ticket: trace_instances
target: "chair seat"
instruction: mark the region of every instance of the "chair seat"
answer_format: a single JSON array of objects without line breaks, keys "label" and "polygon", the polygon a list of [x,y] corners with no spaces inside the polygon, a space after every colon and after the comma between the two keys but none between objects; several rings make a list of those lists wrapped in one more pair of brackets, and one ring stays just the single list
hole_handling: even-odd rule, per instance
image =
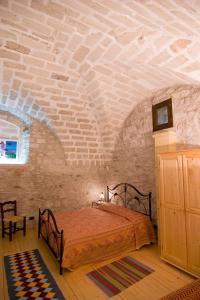
[{"label": "chair seat", "polygon": [[16,222],[23,221],[24,217],[22,216],[7,216],[9,217],[5,217],[3,220],[4,222],[8,222],[12,221],[14,224]]}]

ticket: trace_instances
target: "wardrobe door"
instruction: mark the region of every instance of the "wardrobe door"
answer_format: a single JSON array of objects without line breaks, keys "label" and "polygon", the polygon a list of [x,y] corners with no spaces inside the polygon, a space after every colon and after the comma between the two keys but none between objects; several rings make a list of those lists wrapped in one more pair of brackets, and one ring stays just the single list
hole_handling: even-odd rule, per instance
[{"label": "wardrobe door", "polygon": [[187,237],[188,261],[188,270],[191,272],[200,276],[200,215],[195,214],[187,212],[186,216],[187,232]]},{"label": "wardrobe door", "polygon": [[172,263],[185,268],[187,264],[186,244],[185,229],[184,231],[185,223],[185,215],[184,211],[166,207],[162,207],[161,212],[162,219],[161,244],[161,257]]},{"label": "wardrobe door", "polygon": [[200,153],[196,151],[192,151],[187,153],[183,156],[184,178],[185,201],[186,209],[186,218],[187,238],[188,260],[188,270],[200,276]]},{"label": "wardrobe door", "polygon": [[183,187],[182,159],[182,156],[175,153],[169,153],[160,155],[159,166],[159,189],[160,211],[160,231],[161,257],[172,263],[184,268],[187,264],[186,241],[185,214]]}]

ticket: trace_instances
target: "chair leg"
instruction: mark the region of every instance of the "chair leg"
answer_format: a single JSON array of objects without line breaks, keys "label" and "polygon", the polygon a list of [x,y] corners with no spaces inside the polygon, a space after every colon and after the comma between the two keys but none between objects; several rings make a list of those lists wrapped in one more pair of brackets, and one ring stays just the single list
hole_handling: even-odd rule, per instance
[{"label": "chair leg", "polygon": [[17,225],[15,221],[13,228],[13,233],[16,233],[16,230],[17,226],[15,225]]},{"label": "chair leg", "polygon": [[9,241],[12,241],[12,221],[10,221],[9,224]]},{"label": "chair leg", "polygon": [[5,223],[6,222],[2,221],[2,237],[3,239],[5,235],[4,231],[5,233]]},{"label": "chair leg", "polygon": [[25,237],[26,233],[26,217],[24,217],[23,222],[23,234]]}]

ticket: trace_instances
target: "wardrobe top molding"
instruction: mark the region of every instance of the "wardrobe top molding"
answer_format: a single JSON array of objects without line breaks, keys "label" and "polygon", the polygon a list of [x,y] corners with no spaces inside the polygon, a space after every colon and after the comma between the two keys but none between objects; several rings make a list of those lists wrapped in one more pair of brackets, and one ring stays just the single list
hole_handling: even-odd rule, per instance
[{"label": "wardrobe top molding", "polygon": [[188,152],[196,153],[200,153],[200,145],[196,145],[182,144],[172,144],[170,145],[162,146],[158,147],[158,151],[157,155],[161,155],[165,154],[174,153],[184,154]]}]

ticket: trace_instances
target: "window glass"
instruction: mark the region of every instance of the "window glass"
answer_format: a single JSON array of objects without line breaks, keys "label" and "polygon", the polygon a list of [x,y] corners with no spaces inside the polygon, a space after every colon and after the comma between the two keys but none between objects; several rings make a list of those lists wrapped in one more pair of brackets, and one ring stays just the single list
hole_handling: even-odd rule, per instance
[{"label": "window glass", "polygon": [[17,157],[17,141],[6,141],[6,150],[5,152],[6,158],[11,159],[16,159]]},{"label": "window glass", "polygon": [[31,124],[27,124],[21,123],[16,121],[17,125],[6,120],[4,120],[0,118],[0,164],[25,164],[28,162],[29,150],[30,125]]},{"label": "window glass", "polygon": [[0,162],[10,162],[18,159],[17,151],[18,149],[18,142],[16,140],[12,140],[0,139]]}]

